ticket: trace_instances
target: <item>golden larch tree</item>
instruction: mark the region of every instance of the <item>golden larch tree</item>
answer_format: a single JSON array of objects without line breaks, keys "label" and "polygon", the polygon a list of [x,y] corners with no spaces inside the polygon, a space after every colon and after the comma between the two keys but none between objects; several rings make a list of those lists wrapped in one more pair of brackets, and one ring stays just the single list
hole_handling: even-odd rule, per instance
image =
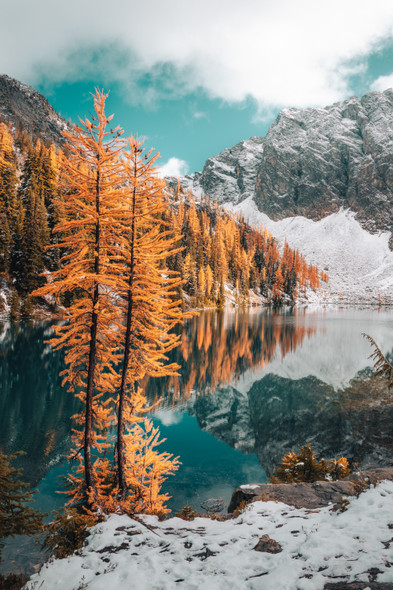
[{"label": "golden larch tree", "polygon": [[[180,234],[175,229],[170,229],[164,219],[163,213],[168,204],[164,195],[165,182],[157,176],[154,164],[159,154],[146,153],[141,141],[131,136],[124,152],[123,171],[127,184],[125,203],[123,235],[124,277],[128,284],[121,294],[125,317],[125,322],[121,329],[123,354],[117,406],[117,473],[120,497],[124,501],[128,497],[134,503],[136,494],[143,495],[142,490],[148,488],[151,495],[153,488],[158,490],[157,484],[165,471],[169,473],[177,468],[177,461],[166,454],[158,453],[151,448],[148,454],[152,461],[149,471],[149,485],[145,486],[146,474],[136,483],[137,454],[143,455],[147,442],[157,444],[156,433],[150,439],[148,434],[152,429],[151,421],[144,419],[146,438],[141,437],[141,427],[146,400],[139,383],[145,375],[156,377],[177,374],[178,364],[168,362],[167,353],[179,344],[179,336],[171,331],[184,317],[181,308],[181,300],[177,298],[178,288],[181,282],[177,272],[171,271],[166,267],[166,259],[179,251]],[[161,510],[162,506],[156,493],[157,510]]]},{"label": "golden larch tree", "polygon": [[60,269],[52,273],[48,284],[37,290],[34,296],[53,296],[58,304],[62,304],[65,296],[73,302],[66,310],[67,324],[55,327],[55,336],[50,342],[55,349],[65,348],[65,361],[64,380],[84,405],[84,411],[74,417],[73,442],[73,455],[78,461],[76,472],[70,476],[73,486],[72,497],[74,502],[82,501],[94,508],[100,507],[100,476],[102,455],[107,445],[106,428],[109,418],[110,409],[101,403],[103,395],[114,390],[115,366],[118,362],[119,330],[115,329],[120,323],[118,308],[114,303],[123,272],[122,260],[119,251],[118,222],[121,218],[120,197],[124,190],[121,171],[120,155],[124,145],[120,139],[120,129],[108,130],[108,124],[112,118],[106,116],[104,108],[107,95],[97,90],[94,96],[95,115],[91,119],[81,120],[81,124],[64,133],[68,142],[67,155],[62,162],[65,193],[63,207],[64,218],[53,230],[62,236],[57,246],[62,252]]}]

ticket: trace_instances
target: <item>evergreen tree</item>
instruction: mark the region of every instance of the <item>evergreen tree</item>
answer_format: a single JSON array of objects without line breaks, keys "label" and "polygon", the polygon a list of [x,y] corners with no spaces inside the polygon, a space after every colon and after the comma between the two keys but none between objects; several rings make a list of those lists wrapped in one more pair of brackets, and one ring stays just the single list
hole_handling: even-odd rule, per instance
[{"label": "evergreen tree", "polygon": [[[54,229],[62,220],[62,211],[60,181],[60,174],[58,165],[58,161],[63,162],[64,158],[64,153],[57,154],[56,150],[53,145],[46,149],[43,155],[42,193],[47,214],[47,222],[50,235],[50,243],[54,245],[60,241],[61,237]],[[58,248],[50,248],[45,255],[45,264],[48,269],[52,271],[58,269],[59,265],[60,252]]]},{"label": "evergreen tree", "polygon": [[208,302],[211,298],[212,289],[213,285],[213,274],[211,268],[209,264],[207,264],[205,274],[205,296]]},{"label": "evergreen tree", "polygon": [[275,274],[272,292],[273,290],[273,300],[276,305],[280,304],[282,300],[283,296],[284,280],[281,268],[279,265]]},{"label": "evergreen tree", "polygon": [[0,274],[8,274],[10,267],[11,243],[11,239],[9,226],[8,219],[5,208],[3,210],[0,204]]},{"label": "evergreen tree", "polygon": [[26,187],[24,195],[24,199],[26,203],[26,208],[24,213],[21,234],[16,229],[15,236],[15,246],[20,248],[18,261],[15,266],[15,271],[16,285],[19,292],[25,295],[45,284],[45,280],[42,274],[44,270],[44,260],[45,248],[49,243],[49,235],[46,216],[46,210],[42,199],[33,182]]},{"label": "evergreen tree", "polygon": [[11,131],[4,123],[0,123],[0,210],[5,210],[11,230],[15,216],[17,186],[18,182],[17,173],[17,162],[13,138]]},{"label": "evergreen tree", "polygon": [[4,123],[0,123],[0,273],[8,274],[10,269],[12,245],[12,236],[16,215],[17,173],[17,164],[13,138],[10,130]]},{"label": "evergreen tree", "polygon": [[[5,455],[0,449],[0,541],[9,536],[34,534],[38,532],[42,529],[43,521],[43,515],[26,504],[32,501],[33,492],[28,489],[28,485],[20,480],[21,469],[17,469],[10,464],[20,453],[16,453],[11,455]],[[0,560],[1,558],[1,541],[0,543]]]},{"label": "evergreen tree", "polygon": [[[37,141],[36,145],[30,148],[24,164],[20,189],[20,202],[15,226],[14,249],[13,261],[12,266],[17,288],[22,295],[26,295],[44,284],[45,280],[42,275],[45,268],[44,261],[45,249],[49,242],[49,231],[47,221],[47,215],[42,187],[43,178],[42,163],[43,148],[41,142]],[[23,206],[23,214],[19,211]]]}]

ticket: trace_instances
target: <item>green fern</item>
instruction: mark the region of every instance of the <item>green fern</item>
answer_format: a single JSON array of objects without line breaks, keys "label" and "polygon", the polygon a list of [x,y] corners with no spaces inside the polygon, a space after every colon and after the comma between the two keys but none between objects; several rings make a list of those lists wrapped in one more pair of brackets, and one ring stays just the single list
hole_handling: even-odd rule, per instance
[{"label": "green fern", "polygon": [[385,357],[373,338],[369,335],[365,333],[362,333],[362,336],[366,338],[374,349],[373,353],[369,356],[374,362],[374,367],[377,376],[383,376],[387,378],[389,382],[389,387],[393,387],[393,367]]}]

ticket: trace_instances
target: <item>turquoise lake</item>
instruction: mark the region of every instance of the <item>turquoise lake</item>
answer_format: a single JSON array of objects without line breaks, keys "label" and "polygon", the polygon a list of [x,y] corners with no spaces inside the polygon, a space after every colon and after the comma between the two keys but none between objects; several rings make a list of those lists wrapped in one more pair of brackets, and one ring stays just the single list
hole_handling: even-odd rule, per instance
[{"label": "turquoise lake", "polygon": [[[385,382],[372,377],[369,343],[362,336],[363,332],[371,334],[386,356],[393,352],[393,311],[381,309],[288,310],[280,312],[253,308],[248,310],[206,311],[186,322],[183,328],[181,346],[173,352],[173,358],[181,366],[180,377],[151,380],[144,384],[149,398],[162,400],[152,417],[166,440],[160,447],[179,457],[182,464],[178,472],[167,480],[164,488],[172,497],[168,506],[174,513],[187,504],[202,512],[206,500],[219,500],[226,510],[232,492],[238,485],[266,481],[283,455],[309,441],[320,455],[329,458],[344,455],[361,466],[390,464],[392,460],[393,438],[393,395]],[[70,444],[71,417],[78,409],[77,401],[61,387],[59,373],[63,367],[63,353],[54,351],[44,342],[51,334],[50,323],[37,322],[3,323],[0,328],[0,447],[6,454],[22,449],[26,454],[18,460],[27,481],[38,490],[34,504],[45,512],[60,508],[64,501],[59,480],[69,469],[66,457]],[[32,571],[43,556],[30,539],[18,538],[5,544],[0,572]]]}]

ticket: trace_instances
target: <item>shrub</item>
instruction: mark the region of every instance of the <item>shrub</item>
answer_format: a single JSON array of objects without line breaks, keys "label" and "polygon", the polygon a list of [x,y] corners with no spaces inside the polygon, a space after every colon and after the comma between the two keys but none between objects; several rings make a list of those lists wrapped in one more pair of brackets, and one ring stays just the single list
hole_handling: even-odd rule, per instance
[{"label": "shrub", "polygon": [[332,479],[335,481],[349,475],[350,471],[348,464],[348,460],[344,457],[334,460],[328,461],[323,458],[318,461],[315,453],[309,443],[307,442],[298,453],[290,452],[284,456],[281,462],[277,467],[273,475],[269,480],[272,483],[283,483],[314,482],[320,480],[327,480]]},{"label": "shrub", "polygon": [[11,573],[6,576],[0,575],[0,590],[21,590],[29,580],[29,576],[22,574],[15,574]]},{"label": "shrub", "polygon": [[233,517],[236,518],[246,510],[249,504],[250,503],[245,500],[242,500],[233,513]]},{"label": "shrub", "polygon": [[98,522],[98,518],[91,515],[78,513],[75,509],[71,509],[65,508],[63,512],[54,511],[56,518],[44,527],[47,534],[43,543],[42,548],[47,550],[57,558],[61,559],[70,555],[82,548],[85,540],[89,535],[89,528],[93,526]]},{"label": "shrub", "polygon": [[198,512],[194,510],[191,506],[183,506],[180,512],[175,514],[175,516],[183,519],[184,520],[191,521],[198,517]]},{"label": "shrub", "polygon": [[[34,534],[40,532],[42,528],[43,514],[29,506],[28,503],[32,501],[34,492],[30,491],[28,485],[19,479],[22,470],[12,466],[11,463],[17,456],[24,453],[18,452],[13,454],[7,455],[0,450],[0,540],[9,536]],[[0,542],[0,560],[2,546]]]}]

